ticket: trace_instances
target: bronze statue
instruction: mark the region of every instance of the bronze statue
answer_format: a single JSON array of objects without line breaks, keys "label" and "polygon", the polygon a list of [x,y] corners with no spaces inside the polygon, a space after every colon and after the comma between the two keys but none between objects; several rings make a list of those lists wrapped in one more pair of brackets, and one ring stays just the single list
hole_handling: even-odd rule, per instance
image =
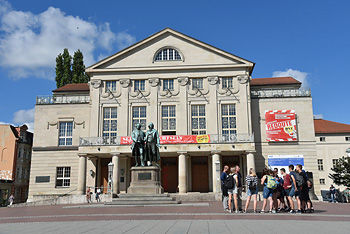
[{"label": "bronze statue", "polygon": [[153,123],[150,123],[148,126],[149,129],[147,130],[145,138],[146,144],[146,150],[145,148],[146,154],[146,161],[150,161],[150,167],[152,164],[154,160],[157,166],[159,167],[158,163],[157,163],[160,159],[160,155],[159,151],[160,145],[160,141],[158,132],[154,127]]},{"label": "bronze statue", "polygon": [[141,124],[139,123],[136,125],[136,129],[132,132],[132,139],[133,141],[131,149],[132,149],[132,155],[133,157],[134,155],[136,164],[135,163],[136,168],[139,164],[138,163],[139,160],[137,159],[140,158],[140,162],[141,166],[145,166],[144,150],[145,140],[145,134],[141,129]]}]

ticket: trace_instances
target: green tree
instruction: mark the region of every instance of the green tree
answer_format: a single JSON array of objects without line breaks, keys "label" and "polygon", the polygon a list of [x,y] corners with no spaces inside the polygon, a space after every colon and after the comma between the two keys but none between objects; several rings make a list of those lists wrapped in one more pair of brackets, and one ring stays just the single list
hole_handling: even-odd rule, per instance
[{"label": "green tree", "polygon": [[85,74],[85,67],[83,59],[83,55],[81,51],[78,49],[79,50],[74,53],[72,69],[72,83],[86,83],[89,81],[89,77]]},{"label": "green tree", "polygon": [[62,86],[63,86],[67,84],[71,84],[72,82],[72,78],[71,63],[72,57],[71,57],[67,48],[65,48],[62,57],[63,55],[63,69]]},{"label": "green tree", "polygon": [[55,79],[57,88],[59,88],[63,86],[62,84],[63,74],[63,58],[61,52],[56,58],[56,65],[55,72],[56,70],[56,75]]},{"label": "green tree", "polygon": [[332,168],[330,169],[335,173],[330,173],[329,176],[337,186],[343,185],[347,187],[350,187],[350,157],[344,157],[343,155],[343,157],[339,159],[336,165]]},{"label": "green tree", "polygon": [[85,67],[83,59],[83,55],[81,51],[79,50],[74,53],[73,61],[73,65],[72,62],[72,57],[71,57],[67,48],[65,48],[63,54],[60,53],[56,58],[56,78],[55,76],[56,84],[57,88],[61,87],[67,84],[76,83],[86,83],[89,81],[89,77],[85,72]]}]

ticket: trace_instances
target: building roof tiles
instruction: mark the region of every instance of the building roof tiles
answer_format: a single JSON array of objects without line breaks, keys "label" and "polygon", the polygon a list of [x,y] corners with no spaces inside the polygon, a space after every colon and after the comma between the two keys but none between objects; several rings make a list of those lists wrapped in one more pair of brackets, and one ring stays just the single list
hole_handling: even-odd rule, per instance
[{"label": "building roof tiles", "polygon": [[80,83],[76,84],[68,84],[52,91],[53,92],[76,92],[89,91],[89,85],[86,83]]},{"label": "building roof tiles", "polygon": [[251,86],[256,86],[273,85],[301,85],[301,82],[298,81],[292,77],[274,77],[270,78],[253,78],[251,81]]},{"label": "building roof tiles", "polygon": [[327,133],[350,133],[350,125],[346,124],[340,123],[335,122],[321,119],[316,119],[314,120],[315,132],[316,134]]}]

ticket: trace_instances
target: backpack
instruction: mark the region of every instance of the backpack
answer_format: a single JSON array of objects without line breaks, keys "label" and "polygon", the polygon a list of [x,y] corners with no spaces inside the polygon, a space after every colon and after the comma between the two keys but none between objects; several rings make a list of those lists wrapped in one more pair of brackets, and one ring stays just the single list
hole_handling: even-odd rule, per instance
[{"label": "backpack", "polygon": [[228,175],[225,181],[224,182],[224,186],[228,189],[233,189],[235,185],[235,181],[233,177],[233,175]]},{"label": "backpack", "polygon": [[274,177],[269,175],[267,175],[267,188],[271,189],[275,189],[277,188],[277,184]]},{"label": "backpack", "polygon": [[306,184],[306,182],[302,174],[303,173],[295,173],[295,178],[297,187],[300,187]]},{"label": "backpack", "polygon": [[257,186],[254,181],[255,177],[250,177],[251,180],[250,181],[248,185],[249,190],[251,191],[255,191]]}]

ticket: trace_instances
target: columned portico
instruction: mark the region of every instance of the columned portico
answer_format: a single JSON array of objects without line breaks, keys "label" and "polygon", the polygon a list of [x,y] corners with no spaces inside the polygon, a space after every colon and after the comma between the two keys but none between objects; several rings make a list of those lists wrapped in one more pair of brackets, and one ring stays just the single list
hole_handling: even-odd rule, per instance
[{"label": "columned portico", "polygon": [[254,154],[250,152],[251,153],[248,153],[246,157],[247,159],[247,176],[249,173],[250,168],[253,168],[255,171],[255,158]]},{"label": "columned portico", "polygon": [[87,158],[87,154],[78,154],[79,158],[79,163],[78,178],[77,193],[78,195],[82,195],[85,194],[86,180],[86,170]]},{"label": "columned portico", "polygon": [[179,180],[179,193],[187,193],[187,170],[188,167],[187,162],[187,152],[178,152],[179,156],[179,177],[178,182]]},{"label": "columned portico", "polygon": [[119,177],[119,164],[120,154],[118,153],[111,153],[112,157],[113,169],[113,194],[119,194],[120,189],[119,184],[120,186]]},{"label": "columned portico", "polygon": [[212,178],[213,188],[213,192],[216,193],[221,191],[220,180],[220,174],[221,164],[220,155],[221,151],[212,151]]}]

